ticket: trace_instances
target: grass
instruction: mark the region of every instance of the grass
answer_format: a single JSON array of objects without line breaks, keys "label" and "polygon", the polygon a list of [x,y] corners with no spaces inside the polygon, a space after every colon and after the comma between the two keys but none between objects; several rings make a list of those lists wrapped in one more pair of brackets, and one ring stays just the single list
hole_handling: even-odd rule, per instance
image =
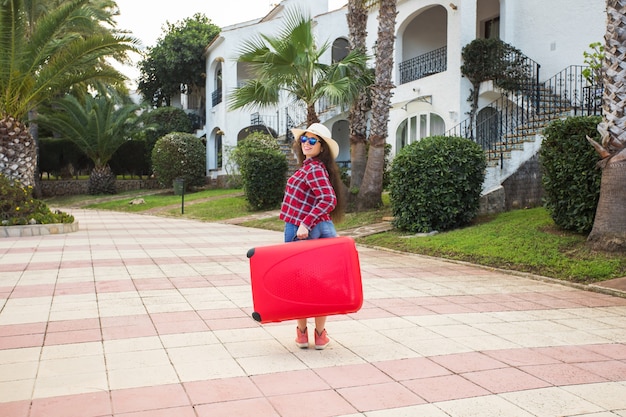
[{"label": "grass", "polygon": [[[557,228],[544,208],[535,208],[508,212],[476,219],[472,226],[426,237],[406,234],[396,230],[360,238],[358,243],[413,253],[469,262],[485,266],[525,272],[580,283],[596,282],[626,276],[626,256],[590,252],[585,245],[585,236],[561,231]],[[181,214],[181,197],[171,193],[147,194],[143,192],[130,192],[111,197],[100,197],[107,201],[95,202],[93,196],[59,197],[46,200],[47,204],[62,207],[70,205],[92,208],[132,212],[161,209],[156,214],[189,218],[210,222],[251,215],[241,190],[209,190],[186,194],[184,214]],[[380,222],[382,218],[391,214],[388,198],[384,198],[383,209],[360,213],[347,213],[344,221],[336,226],[339,231]],[[245,221],[243,226],[279,231],[283,231],[283,222],[275,217]],[[139,205],[128,204],[133,198],[143,198],[146,203]]]},{"label": "grass", "polygon": [[403,251],[469,262],[482,265],[531,273],[581,283],[595,282],[619,277],[626,276],[626,260],[623,256],[589,252],[585,245],[586,236],[561,231],[556,226],[545,209],[536,208],[507,212],[481,219],[472,226],[430,236],[409,235],[396,231],[388,232],[361,238],[360,243]]}]

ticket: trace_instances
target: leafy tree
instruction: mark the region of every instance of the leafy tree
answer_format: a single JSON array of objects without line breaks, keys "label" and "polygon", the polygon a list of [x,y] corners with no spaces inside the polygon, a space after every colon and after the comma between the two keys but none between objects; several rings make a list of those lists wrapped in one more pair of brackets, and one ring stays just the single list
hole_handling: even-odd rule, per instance
[{"label": "leafy tree", "polygon": [[116,3],[105,0],[62,0],[55,2],[43,0],[0,0],[0,85],[0,171],[10,179],[20,181],[23,186],[32,186],[36,184],[37,146],[26,122],[29,113],[47,100],[64,94],[71,88],[102,82],[113,84],[120,83],[126,78],[106,62],[105,58],[123,58],[128,51],[136,50],[137,40],[113,30],[105,30],[115,10],[110,8]]},{"label": "leafy tree", "polygon": [[206,46],[219,34],[220,28],[212,23],[205,15],[198,13],[191,17],[175,24],[167,22],[166,34],[157,40],[157,45],[148,49],[147,57],[139,63],[140,69],[140,77],[138,88],[145,100],[149,102],[156,107],[169,106],[171,97],[184,93],[190,93],[204,88],[205,82],[206,63],[203,57]]},{"label": "leafy tree", "polygon": [[305,105],[307,110],[307,125],[320,122],[314,106],[323,96],[335,104],[351,103],[358,95],[363,85],[369,84],[369,77],[360,75],[367,75],[366,66],[367,56],[360,51],[352,51],[342,61],[329,65],[321,63],[320,59],[330,46],[329,41],[318,46],[313,34],[312,20],[296,10],[288,10],[285,17],[285,25],[276,36],[260,35],[244,42],[239,52],[238,62],[248,64],[253,76],[243,86],[236,88],[230,97],[229,104],[231,109],[273,106],[279,103],[280,91],[286,91],[291,97]]},{"label": "leafy tree", "polygon": [[525,62],[520,50],[496,38],[477,38],[465,46],[462,50],[463,63],[461,67],[462,74],[471,82],[472,86],[468,100],[471,104],[470,117],[472,127],[478,105],[480,83],[492,79],[496,85],[506,91],[515,91],[528,84],[529,67]]},{"label": "leafy tree", "polygon": [[41,114],[38,119],[41,124],[51,129],[76,144],[94,164],[89,180],[89,194],[116,194],[115,177],[108,163],[118,148],[133,136],[140,128],[138,113],[139,107],[134,104],[122,103],[114,95],[110,97],[104,94],[94,97],[88,93],[80,99],[70,95],[55,101],[51,110]]}]

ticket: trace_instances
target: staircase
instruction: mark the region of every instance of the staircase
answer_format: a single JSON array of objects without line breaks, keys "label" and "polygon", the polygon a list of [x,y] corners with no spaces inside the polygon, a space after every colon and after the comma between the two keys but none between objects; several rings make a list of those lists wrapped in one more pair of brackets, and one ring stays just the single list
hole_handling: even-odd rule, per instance
[{"label": "staircase", "polygon": [[516,93],[505,94],[480,111],[473,126],[468,118],[452,129],[446,134],[465,137],[478,143],[487,152],[488,168],[483,193],[499,186],[525,162],[537,153],[541,144],[543,131],[552,121],[575,115],[592,115],[601,113],[601,104],[602,86],[589,85],[582,75],[583,66],[570,66],[544,82],[538,83],[539,65],[535,63],[536,69],[532,71],[536,76],[529,77],[531,81]]}]

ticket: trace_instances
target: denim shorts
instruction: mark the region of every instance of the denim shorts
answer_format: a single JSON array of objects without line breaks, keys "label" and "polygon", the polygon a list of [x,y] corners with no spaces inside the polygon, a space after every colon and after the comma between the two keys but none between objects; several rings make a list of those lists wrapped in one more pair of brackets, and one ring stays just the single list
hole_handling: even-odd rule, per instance
[{"label": "denim shorts", "polygon": [[[324,221],[317,224],[309,233],[308,239],[328,238],[333,237],[337,237],[337,233],[332,221]],[[296,235],[298,226],[289,223],[285,223],[284,237],[284,241],[288,243],[297,240]]]}]

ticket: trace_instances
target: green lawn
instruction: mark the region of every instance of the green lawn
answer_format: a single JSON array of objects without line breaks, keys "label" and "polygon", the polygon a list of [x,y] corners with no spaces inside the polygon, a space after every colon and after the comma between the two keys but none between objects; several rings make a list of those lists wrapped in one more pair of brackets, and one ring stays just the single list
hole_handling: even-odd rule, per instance
[{"label": "green lawn", "polygon": [[[586,236],[560,231],[543,208],[535,208],[508,212],[478,219],[469,227],[425,237],[393,231],[357,239],[359,243],[419,254],[464,261],[491,267],[534,273],[539,275],[581,283],[586,283],[626,276],[626,257],[590,252],[585,245]],[[176,196],[169,192],[154,194],[131,192],[111,197],[101,196],[104,201],[96,203],[93,196],[81,196],[86,204],[82,207],[133,212],[152,210],[153,214],[197,219],[203,221],[215,221],[245,216],[251,214],[241,190],[209,190],[185,195],[184,214],[181,214],[181,196]],[[387,197],[383,209],[360,213],[348,213],[344,222],[337,225],[338,231],[380,222],[384,216],[391,216]],[[243,226],[283,231],[283,223],[276,217],[243,222]],[[66,204],[80,205],[80,197],[59,197],[45,201],[50,205],[62,207]],[[146,203],[139,205],[128,204],[135,198],[143,198]],[[155,213],[156,208],[163,208]]]},{"label": "green lawn", "polygon": [[585,247],[586,236],[561,231],[557,228],[545,209],[535,208],[502,213],[468,227],[430,236],[416,236],[394,231],[371,236],[360,239],[361,243],[415,253],[470,262],[487,266],[533,273],[544,276],[584,283],[604,280],[626,276],[626,258],[622,256],[592,253]]}]

